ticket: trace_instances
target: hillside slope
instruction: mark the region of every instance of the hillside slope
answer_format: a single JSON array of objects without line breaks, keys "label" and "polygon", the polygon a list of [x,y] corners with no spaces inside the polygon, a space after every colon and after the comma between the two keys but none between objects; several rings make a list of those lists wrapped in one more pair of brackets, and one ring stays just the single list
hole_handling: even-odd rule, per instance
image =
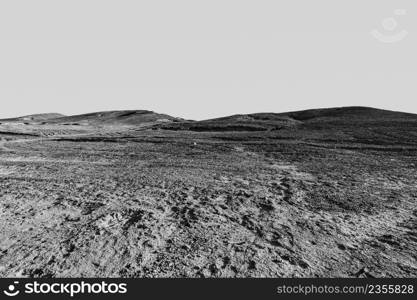
[{"label": "hillside slope", "polygon": [[396,119],[417,119],[417,115],[408,113],[386,110],[369,107],[351,106],[353,107],[341,107],[333,108],[315,109],[283,113],[277,115],[289,117],[296,120],[303,121],[323,120],[336,119],[350,120],[371,119],[383,120]]},{"label": "hillside slope", "polygon": [[78,115],[66,116],[59,114],[44,114],[27,116],[9,119],[0,120],[0,121],[17,122],[21,122],[28,121],[37,122],[41,121],[45,124],[55,124],[78,125],[139,125],[145,123],[160,122],[162,123],[177,120],[177,118],[164,114],[156,113],[152,111],[142,110],[122,110],[120,111],[110,111],[96,112]]},{"label": "hillside slope", "polygon": [[162,129],[173,130],[181,130],[213,132],[224,131],[265,131],[289,129],[297,129],[307,128],[311,129],[323,127],[329,129],[333,126],[355,128],[360,125],[372,124],[372,126],[398,126],[417,123],[417,115],[365,107],[342,107],[338,108],[317,109],[301,111],[281,113],[259,113],[243,115],[235,115],[219,118],[193,122],[188,121],[175,124],[162,125]]},{"label": "hillside slope", "polygon": [[41,114],[35,114],[18,117],[13,118],[1,119],[0,122],[15,122],[34,121],[44,121],[52,119],[60,118],[65,117],[64,115],[57,113],[45,113]]}]

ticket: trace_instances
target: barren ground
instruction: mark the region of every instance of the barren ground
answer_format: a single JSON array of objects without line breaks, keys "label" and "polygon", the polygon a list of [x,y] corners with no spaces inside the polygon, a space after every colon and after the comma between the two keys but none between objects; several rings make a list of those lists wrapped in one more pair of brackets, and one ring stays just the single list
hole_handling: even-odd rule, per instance
[{"label": "barren ground", "polygon": [[201,132],[145,129],[139,126],[19,125],[0,125],[0,268],[0,277],[288,277],[417,277],[417,138],[415,128],[400,132],[368,129],[365,136],[348,134],[344,131],[323,135],[323,129],[274,132]]}]

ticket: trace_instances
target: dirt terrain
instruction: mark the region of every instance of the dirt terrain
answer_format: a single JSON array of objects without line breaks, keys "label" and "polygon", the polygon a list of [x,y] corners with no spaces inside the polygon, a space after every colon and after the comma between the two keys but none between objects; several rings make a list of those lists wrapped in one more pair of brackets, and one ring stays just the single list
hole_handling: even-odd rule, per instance
[{"label": "dirt terrain", "polygon": [[40,118],[0,120],[0,277],[417,277],[417,115],[355,107],[276,114],[238,115],[219,119],[196,122],[140,111],[101,113],[66,118],[56,114],[44,115]]}]

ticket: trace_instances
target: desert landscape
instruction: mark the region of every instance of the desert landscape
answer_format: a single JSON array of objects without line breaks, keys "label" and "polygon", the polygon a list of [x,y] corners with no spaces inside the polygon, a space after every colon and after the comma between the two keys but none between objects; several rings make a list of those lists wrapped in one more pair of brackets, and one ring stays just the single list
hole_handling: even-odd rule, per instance
[{"label": "desert landscape", "polygon": [[344,107],[283,113],[262,113],[232,116],[202,121],[187,120],[146,110],[101,112],[74,116],[65,116],[54,113],[0,120],[0,277],[271,277],[417,277],[417,115],[362,107]]}]

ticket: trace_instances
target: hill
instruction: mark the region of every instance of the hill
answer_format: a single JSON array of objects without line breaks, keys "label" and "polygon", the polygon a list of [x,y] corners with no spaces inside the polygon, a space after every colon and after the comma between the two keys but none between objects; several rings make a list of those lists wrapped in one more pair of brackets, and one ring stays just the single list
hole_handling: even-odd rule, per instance
[{"label": "hill", "polygon": [[144,123],[159,122],[169,122],[177,119],[176,118],[163,114],[159,114],[152,111],[142,110],[125,110],[121,111],[112,111],[98,112],[71,116],[65,117],[49,120],[49,122],[56,123],[77,123],[99,125],[99,124],[108,125],[139,125]]},{"label": "hill", "polygon": [[188,121],[171,124],[162,125],[161,129],[174,130],[205,131],[266,131],[287,129],[294,128],[309,128],[311,129],[323,127],[330,129],[330,127],[353,127],[369,124],[379,126],[392,126],[399,123],[404,124],[409,122],[413,123],[417,121],[417,115],[413,114],[378,109],[367,107],[341,107],[337,108],[316,109],[282,113],[260,113],[241,115],[235,115],[219,118],[193,122]]},{"label": "hill", "polygon": [[149,123],[158,122],[162,123],[176,120],[178,119],[165,114],[159,114],[152,111],[142,110],[123,110],[121,111],[109,111],[97,112],[85,114],[68,116],[64,116],[60,114],[50,114],[34,115],[10,119],[0,120],[1,121],[17,122],[30,121],[41,121],[45,124],[55,124],[88,125],[139,125],[145,123]]},{"label": "hill", "polygon": [[161,126],[162,129],[171,130],[186,130],[200,132],[230,132],[253,131],[262,131],[275,130],[292,127],[296,126],[299,122],[287,116],[274,113],[256,113],[254,114],[240,115],[235,115],[219,118],[200,121],[186,121],[173,124],[165,124]]},{"label": "hill", "polygon": [[379,119],[394,118],[417,118],[417,115],[412,114],[408,113],[385,110],[368,107],[353,106],[351,107],[343,107],[333,108],[315,109],[307,110],[291,112],[284,113],[278,115],[286,116],[290,117],[296,120],[303,121],[311,120],[315,119],[332,118],[356,118],[354,119],[363,118],[375,118]]},{"label": "hill", "polygon": [[57,113],[45,113],[41,114],[36,114],[28,115],[20,117],[13,118],[1,119],[0,122],[16,122],[35,121],[42,121],[59,118],[64,117],[64,115]]}]

